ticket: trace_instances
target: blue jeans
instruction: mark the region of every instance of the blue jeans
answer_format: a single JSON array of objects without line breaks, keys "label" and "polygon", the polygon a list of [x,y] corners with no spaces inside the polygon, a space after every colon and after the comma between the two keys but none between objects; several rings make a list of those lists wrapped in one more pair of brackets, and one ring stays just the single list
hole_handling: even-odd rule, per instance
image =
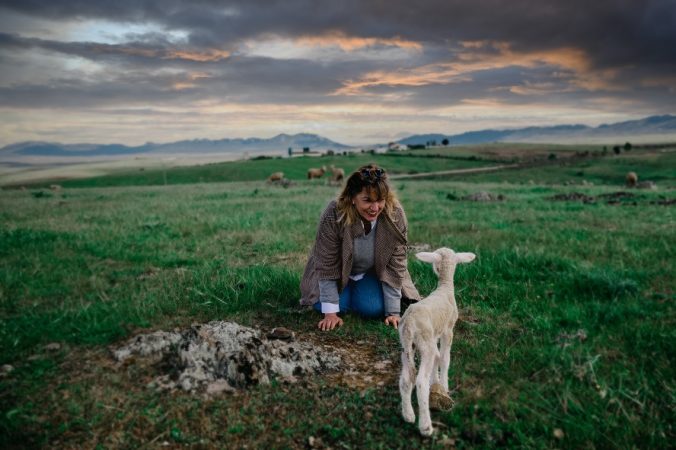
[{"label": "blue jeans", "polygon": [[[339,295],[339,307],[341,313],[348,312],[352,312],[366,318],[379,318],[384,316],[384,299],[382,286],[375,273],[369,271],[361,280],[357,281],[350,279],[347,285]],[[314,306],[315,310],[321,312],[321,303],[317,302]]]}]

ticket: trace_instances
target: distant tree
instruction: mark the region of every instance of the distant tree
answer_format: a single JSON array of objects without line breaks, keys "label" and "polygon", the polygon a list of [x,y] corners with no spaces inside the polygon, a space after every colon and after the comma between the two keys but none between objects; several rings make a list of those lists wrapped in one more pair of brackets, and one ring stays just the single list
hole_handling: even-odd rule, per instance
[{"label": "distant tree", "polygon": [[631,151],[632,147],[632,144],[630,142],[626,142],[624,145],[624,150],[627,151]]},{"label": "distant tree", "polygon": [[603,155],[607,155],[608,151],[607,146],[604,146],[602,152]]},{"label": "distant tree", "polygon": [[621,149],[619,145],[615,145],[613,148],[614,153],[617,155],[619,155],[621,153]]},{"label": "distant tree", "polygon": [[448,146],[449,144],[449,140],[446,138],[445,137],[442,141],[442,145],[444,146]]},{"label": "distant tree", "polygon": [[288,155],[290,158],[293,154],[293,150],[292,147],[289,147],[288,150]]},{"label": "distant tree", "polygon": [[303,153],[309,153],[310,149],[309,147],[303,147]]},{"label": "distant tree", "polygon": [[327,149],[326,155],[329,156],[334,156],[335,154],[335,152],[333,150],[329,149],[328,151]]}]

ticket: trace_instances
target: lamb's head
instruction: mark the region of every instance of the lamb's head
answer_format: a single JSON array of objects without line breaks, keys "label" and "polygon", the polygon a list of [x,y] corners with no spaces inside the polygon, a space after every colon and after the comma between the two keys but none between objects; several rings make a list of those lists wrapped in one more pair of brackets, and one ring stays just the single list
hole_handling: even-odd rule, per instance
[{"label": "lamb's head", "polygon": [[468,263],[472,261],[476,258],[476,254],[469,252],[462,252],[456,253],[451,249],[443,247],[438,249],[433,252],[420,252],[416,254],[416,257],[423,262],[431,263],[433,266],[433,270],[438,277],[442,277],[446,274],[453,275],[455,266],[460,263]]}]

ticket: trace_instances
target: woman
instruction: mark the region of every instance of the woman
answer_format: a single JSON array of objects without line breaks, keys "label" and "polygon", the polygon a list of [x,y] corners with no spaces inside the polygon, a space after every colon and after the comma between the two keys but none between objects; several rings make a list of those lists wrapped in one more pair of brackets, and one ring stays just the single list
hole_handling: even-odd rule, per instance
[{"label": "woman", "polygon": [[321,216],[315,243],[301,281],[301,305],[312,305],[325,316],[317,325],[322,331],[331,330],[344,323],[338,314],[350,311],[369,318],[384,317],[385,324],[397,327],[400,319],[402,296],[412,300],[419,300],[420,296],[412,282],[407,267],[407,221],[403,210],[389,184],[385,170],[373,164],[359,168],[347,180],[345,186],[337,199],[329,203]]}]

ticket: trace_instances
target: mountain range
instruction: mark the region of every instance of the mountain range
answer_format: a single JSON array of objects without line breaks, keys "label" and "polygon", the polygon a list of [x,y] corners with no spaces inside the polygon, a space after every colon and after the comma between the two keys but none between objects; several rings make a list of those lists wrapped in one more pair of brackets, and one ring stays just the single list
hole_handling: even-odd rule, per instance
[{"label": "mountain range", "polygon": [[591,127],[584,125],[565,125],[545,127],[530,127],[515,129],[494,130],[490,129],[463,133],[454,135],[434,134],[427,134],[415,135],[402,139],[397,142],[407,145],[423,145],[431,141],[436,141],[439,145],[444,139],[448,139],[450,145],[465,145],[498,142],[540,142],[561,143],[567,141],[583,142],[588,141],[610,140],[610,143],[618,143],[611,140],[626,139],[642,136],[663,136],[672,135],[672,139],[676,138],[676,116],[670,115],[662,115],[660,116],[652,116],[642,119],[601,125],[597,127]]},{"label": "mountain range", "polygon": [[[123,157],[129,155],[164,155],[171,154],[187,156],[195,155],[240,154],[244,153],[285,155],[289,147],[298,152],[306,147],[317,151],[336,150],[343,151],[354,148],[314,134],[302,133],[293,135],[280,134],[272,138],[221,139],[217,140],[199,139],[160,144],[150,142],[139,146],[127,146],[120,144],[65,144],[45,142],[24,142],[8,145],[0,149],[0,158],[5,160],[21,157],[84,157],[88,158],[105,157]],[[676,116],[671,115],[649,116],[642,119],[590,127],[585,125],[564,125],[545,127],[530,127],[514,129],[489,129],[452,135],[436,134],[425,134],[413,135],[397,141],[405,145],[425,144],[431,141],[441,144],[444,139],[448,139],[450,145],[462,145],[498,142],[516,142],[571,143],[607,141],[609,144],[640,137],[655,139],[676,139]]]},{"label": "mountain range", "polygon": [[258,154],[287,152],[289,147],[296,151],[300,151],[307,146],[311,150],[345,150],[349,147],[318,135],[305,133],[295,135],[281,134],[269,139],[256,138],[236,139],[221,139],[217,140],[201,139],[179,141],[170,143],[160,144],[150,142],[139,146],[127,146],[120,144],[65,144],[45,142],[23,142],[9,145],[0,149],[0,155],[59,157],[89,157],[163,154],[200,155],[207,154],[252,152]]}]

